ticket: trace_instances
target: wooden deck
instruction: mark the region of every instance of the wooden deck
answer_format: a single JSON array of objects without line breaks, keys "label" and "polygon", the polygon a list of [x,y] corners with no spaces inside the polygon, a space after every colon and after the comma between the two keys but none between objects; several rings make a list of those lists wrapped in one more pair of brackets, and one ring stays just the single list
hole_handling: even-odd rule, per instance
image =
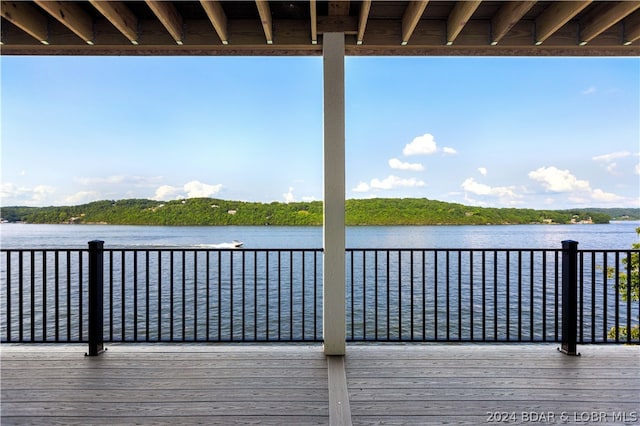
[{"label": "wooden deck", "polygon": [[396,424],[481,424],[485,423],[600,424],[640,424],[640,346],[578,346],[583,356],[569,357],[557,352],[556,345],[488,345],[470,344],[348,345],[346,357],[325,357],[320,345],[171,345],[110,344],[108,351],[97,357],[85,357],[86,345],[1,345],[1,425],[22,424],[274,424]]},{"label": "wooden deck", "polygon": [[[585,424],[592,413],[597,413],[593,423],[608,424],[640,424],[640,346],[579,346],[582,356],[567,356],[557,352],[556,345],[468,345],[445,345],[362,347],[351,348],[346,360],[347,382],[350,394],[351,412],[354,424],[519,424],[533,423],[552,424]],[[627,422],[621,421],[625,415]]]}]

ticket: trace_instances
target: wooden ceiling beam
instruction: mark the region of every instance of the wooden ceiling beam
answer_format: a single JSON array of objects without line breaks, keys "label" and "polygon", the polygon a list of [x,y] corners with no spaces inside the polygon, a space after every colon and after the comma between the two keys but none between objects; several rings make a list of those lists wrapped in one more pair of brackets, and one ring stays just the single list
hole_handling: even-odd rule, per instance
[{"label": "wooden ceiling beam", "polygon": [[637,11],[624,21],[623,45],[627,46],[632,44],[634,42],[640,40],[640,11]]},{"label": "wooden ceiling beam", "polygon": [[402,28],[401,45],[406,46],[416,27],[428,3],[428,0],[416,0],[414,1],[410,1],[403,15],[402,22]]},{"label": "wooden ceiling beam", "polygon": [[348,0],[334,0],[328,2],[328,16],[349,16],[350,1]]},{"label": "wooden ceiling beam", "polygon": [[371,6],[371,0],[364,0],[361,5],[359,16],[358,30],[356,42],[357,45],[362,45],[365,31]]},{"label": "wooden ceiling beam", "polygon": [[347,35],[357,35],[358,29],[358,18],[349,16],[344,16],[340,17],[334,16],[333,17],[327,16],[322,16],[318,18],[318,33],[335,32],[341,32]]},{"label": "wooden ceiling beam", "polygon": [[43,44],[48,45],[48,31],[47,18],[35,7],[25,2],[17,1],[2,1],[0,5],[1,16]]},{"label": "wooden ceiling beam", "polygon": [[[340,0],[314,1],[295,2],[275,8],[275,1],[253,0],[257,5],[252,14],[224,0],[200,0],[186,4],[168,0],[145,0],[149,7],[148,11],[140,10],[141,2],[121,0],[113,1],[90,0],[86,1],[1,0],[2,32],[2,55],[28,54],[35,51],[45,54],[97,51],[102,56],[112,48],[113,54],[142,55],[165,50],[173,55],[199,51],[221,55],[233,55],[239,52],[272,52],[277,55],[298,52],[302,55],[321,53],[322,34],[326,32],[343,32],[350,55],[406,55],[421,54],[459,55],[473,47],[484,56],[494,48],[496,56],[514,52],[527,56],[563,55],[576,56],[637,56],[640,42],[640,1],[536,1],[472,2],[429,2],[425,0],[398,2],[367,0],[350,1],[349,8]],[[224,41],[235,44],[233,48],[224,45]],[[536,40],[544,46],[531,46]],[[334,2],[329,16],[329,1]],[[453,42],[454,46],[445,46],[446,41]],[[588,47],[578,45],[588,41]]]},{"label": "wooden ceiling beam", "polygon": [[183,19],[175,7],[171,2],[162,1],[146,0],[147,4],[152,11],[178,45],[183,45]]},{"label": "wooden ceiling beam", "polygon": [[452,45],[457,37],[482,1],[457,1],[447,20],[447,36],[446,45]]},{"label": "wooden ceiling beam", "polygon": [[317,18],[317,4],[316,0],[310,0],[310,11],[311,37],[311,41],[312,45],[316,45],[318,42],[318,30],[317,25],[318,27]]},{"label": "wooden ceiling beam", "polygon": [[49,1],[35,0],[35,3],[56,19],[79,37],[85,42],[90,45],[94,44],[93,22],[90,16],[78,5],[74,3],[63,1]]},{"label": "wooden ceiling beam", "polygon": [[201,0],[200,2],[207,15],[220,39],[222,44],[226,45],[229,43],[228,26],[228,20],[220,2],[212,0]]},{"label": "wooden ceiling beam", "polygon": [[592,2],[588,0],[582,1],[561,1],[555,2],[546,8],[536,20],[536,25],[535,44],[540,45],[554,33],[579,13]]},{"label": "wooden ceiling beam", "polygon": [[500,41],[511,29],[531,8],[537,1],[510,1],[503,4],[492,19],[492,26],[491,45],[497,45]]},{"label": "wooden ceiling beam", "polygon": [[256,4],[260,17],[265,36],[266,42],[269,45],[273,44],[273,40],[272,17],[269,5],[267,0],[256,0]]},{"label": "wooden ceiling beam", "polygon": [[640,1],[621,1],[613,6],[607,5],[601,5],[588,12],[588,14],[581,23],[580,36],[580,45],[584,45],[615,24],[640,8]]},{"label": "wooden ceiling beam", "polygon": [[106,1],[90,0],[90,3],[108,20],[113,24],[115,28],[119,31],[134,45],[138,45],[138,19],[124,3],[120,1]]}]

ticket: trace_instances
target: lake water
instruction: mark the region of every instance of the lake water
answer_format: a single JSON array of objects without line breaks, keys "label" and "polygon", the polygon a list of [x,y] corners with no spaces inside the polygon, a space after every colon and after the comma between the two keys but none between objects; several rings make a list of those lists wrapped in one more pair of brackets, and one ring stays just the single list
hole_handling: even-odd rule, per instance
[{"label": "lake water", "polygon": [[[317,340],[322,332],[322,254],[315,251],[290,251],[286,249],[317,249],[322,247],[322,227],[184,227],[4,224],[0,226],[1,248],[34,250],[0,256],[1,307],[7,306],[9,293],[12,309],[0,313],[1,339],[50,340],[59,333],[66,342],[87,337],[87,241],[105,240],[105,334],[111,340],[214,340]],[[580,250],[629,250],[638,237],[635,232],[640,222],[618,222],[605,225],[543,225],[347,227],[347,248],[392,250],[355,250],[347,254],[347,325],[350,338],[364,340],[458,340],[490,339],[499,340],[557,340],[559,307],[558,252],[564,239],[578,241]],[[626,324],[630,311],[635,325],[640,304],[627,305],[618,296],[614,281],[607,275],[607,267],[624,267],[617,253],[585,254],[580,295],[584,305],[580,330],[592,341],[605,338],[612,324]],[[225,250],[233,240],[243,241],[245,250]],[[485,252],[446,249],[504,249]],[[44,253],[44,249],[64,249]]]},{"label": "lake water", "polygon": [[[125,247],[198,247],[223,248],[225,244],[237,240],[244,242],[244,248],[322,248],[322,227],[244,227],[240,226],[210,227],[117,226],[109,225],[62,225],[2,224],[0,228],[0,243],[2,248],[86,248],[88,240],[104,240],[106,248]],[[373,226],[346,227],[347,248],[547,248],[552,249],[559,248],[563,240],[579,241],[579,249],[627,249],[639,239],[634,230],[640,222],[615,222],[603,225],[512,225],[478,226]]]}]

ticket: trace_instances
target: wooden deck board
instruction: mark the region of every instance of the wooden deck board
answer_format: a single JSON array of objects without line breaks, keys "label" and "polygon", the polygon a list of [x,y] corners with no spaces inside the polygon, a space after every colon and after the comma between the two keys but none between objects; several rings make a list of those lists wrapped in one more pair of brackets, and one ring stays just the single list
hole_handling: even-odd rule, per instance
[{"label": "wooden deck board", "polygon": [[60,345],[2,345],[2,424],[257,424],[327,424],[329,414],[327,364],[320,345],[306,346],[160,345],[119,345],[109,345],[108,351],[97,357],[84,357],[83,347]]},{"label": "wooden deck board", "polygon": [[[353,425],[382,424],[414,424],[555,423],[586,424],[585,417],[597,413],[599,423],[618,424],[640,422],[640,347],[622,346],[594,346],[582,347],[583,357],[570,357],[557,352],[554,345],[420,345],[382,346],[374,350],[363,345],[351,347],[345,359]],[[506,423],[490,416],[497,412],[508,416]]]},{"label": "wooden deck board", "polygon": [[563,412],[566,424],[591,424],[583,416],[595,413],[600,416],[599,424],[640,424],[640,346],[592,345],[579,347],[582,357],[570,357],[557,352],[556,345],[422,344],[391,345],[359,344],[348,345],[344,359],[346,387],[337,382],[338,374],[330,381],[331,370],[320,345],[111,344],[107,352],[97,357],[85,357],[86,345],[30,345],[0,346],[2,425],[21,424],[121,424],[230,425],[239,424],[294,425],[329,424],[331,388],[347,392],[350,412],[353,425],[386,424],[481,424],[489,422],[491,413],[500,412],[511,416],[506,423],[529,423],[527,415],[553,416],[552,421],[534,423],[560,424]]}]

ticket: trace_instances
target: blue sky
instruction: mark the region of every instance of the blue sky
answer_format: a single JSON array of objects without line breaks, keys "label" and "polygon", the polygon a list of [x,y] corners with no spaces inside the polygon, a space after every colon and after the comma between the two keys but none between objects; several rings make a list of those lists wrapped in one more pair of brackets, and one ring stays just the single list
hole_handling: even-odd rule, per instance
[{"label": "blue sky", "polygon": [[[194,197],[209,197],[260,202],[322,200],[322,59],[318,57],[1,57],[1,155],[1,204],[35,206],[80,204],[103,199],[144,198],[166,200]],[[422,197],[471,205],[557,209],[580,207],[640,207],[640,58],[456,58],[346,57],[346,110],[347,198],[392,197]]]}]

